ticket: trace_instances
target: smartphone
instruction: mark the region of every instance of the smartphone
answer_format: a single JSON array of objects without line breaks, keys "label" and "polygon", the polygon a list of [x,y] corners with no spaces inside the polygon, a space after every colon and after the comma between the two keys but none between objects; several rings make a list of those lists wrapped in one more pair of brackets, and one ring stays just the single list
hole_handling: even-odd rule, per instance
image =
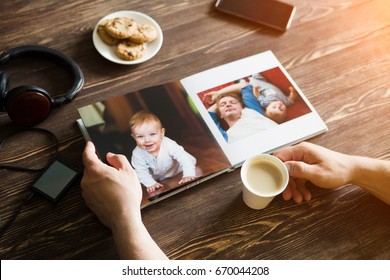
[{"label": "smartphone", "polygon": [[264,25],[270,27],[280,30],[284,31],[288,30],[291,24],[296,9],[293,5],[279,1],[275,0],[217,0],[216,5],[217,10],[233,15],[253,21]]},{"label": "smartphone", "polygon": [[53,202],[57,202],[61,196],[78,176],[81,172],[81,168],[75,166],[63,158],[57,156],[56,158],[43,173],[35,182],[31,187],[35,191],[42,195],[48,199]]}]

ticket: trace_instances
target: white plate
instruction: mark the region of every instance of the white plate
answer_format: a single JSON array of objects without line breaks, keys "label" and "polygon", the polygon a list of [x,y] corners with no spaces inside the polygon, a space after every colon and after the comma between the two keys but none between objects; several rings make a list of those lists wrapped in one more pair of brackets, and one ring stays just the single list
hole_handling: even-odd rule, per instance
[{"label": "white plate", "polygon": [[[163,40],[163,36],[162,31],[158,23],[148,15],[139,12],[133,11],[119,11],[108,15],[104,17],[98,22],[93,31],[93,42],[95,47],[100,54],[107,59],[113,62],[120,64],[126,64],[128,65],[141,63],[146,61],[153,57],[160,49],[162,45]],[[97,33],[97,29],[100,23],[107,19],[114,18],[117,17],[126,17],[131,18],[138,23],[148,24],[154,27],[157,32],[157,38],[151,42],[146,43],[146,54],[141,58],[135,60],[129,61],[121,59],[115,55],[115,50],[116,46],[110,46],[103,42],[100,38]]]}]

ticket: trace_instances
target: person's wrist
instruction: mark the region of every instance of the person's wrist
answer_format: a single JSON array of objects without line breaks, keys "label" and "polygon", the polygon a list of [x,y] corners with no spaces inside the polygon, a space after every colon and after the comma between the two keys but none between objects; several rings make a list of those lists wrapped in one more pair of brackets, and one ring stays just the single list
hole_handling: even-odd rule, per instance
[{"label": "person's wrist", "polygon": [[346,159],[347,175],[347,183],[350,184],[358,184],[360,175],[361,173],[361,158],[357,156],[347,155],[345,155]]},{"label": "person's wrist", "polygon": [[138,224],[141,220],[142,222],[140,205],[129,201],[126,205],[122,205],[122,207],[117,209],[116,214],[113,214],[112,221],[111,219],[112,225],[112,230],[116,230],[116,228],[118,228],[122,227],[127,224],[133,224],[131,223]]},{"label": "person's wrist", "polygon": [[126,213],[120,217],[117,218],[113,224],[111,228],[111,230],[113,233],[114,237],[125,233],[129,233],[132,229],[136,229],[144,226],[143,225],[140,209],[136,211],[134,211]]}]

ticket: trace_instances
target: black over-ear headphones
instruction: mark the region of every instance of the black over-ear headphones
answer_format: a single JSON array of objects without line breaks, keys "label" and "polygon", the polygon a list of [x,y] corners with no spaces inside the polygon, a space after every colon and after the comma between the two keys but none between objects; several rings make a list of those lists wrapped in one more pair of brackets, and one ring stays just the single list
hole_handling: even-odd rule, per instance
[{"label": "black over-ear headphones", "polygon": [[63,95],[53,99],[50,94],[45,90],[36,86],[29,85],[21,86],[9,90],[9,78],[8,74],[4,72],[0,72],[0,110],[7,112],[11,120],[16,123],[25,126],[33,126],[41,122],[48,117],[52,107],[59,107],[72,101],[81,89],[84,83],[84,78],[81,69],[73,60],[62,53],[52,49],[40,46],[33,46],[28,45],[16,47],[0,55],[0,66],[5,64],[14,59],[26,57],[36,57],[48,59],[64,67],[71,75],[74,81],[72,87]]}]

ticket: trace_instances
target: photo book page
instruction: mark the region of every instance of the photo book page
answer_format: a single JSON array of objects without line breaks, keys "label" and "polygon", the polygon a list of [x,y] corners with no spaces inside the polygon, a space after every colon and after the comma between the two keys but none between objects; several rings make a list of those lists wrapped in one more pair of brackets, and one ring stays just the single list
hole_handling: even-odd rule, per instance
[{"label": "photo book page", "polygon": [[[294,144],[323,132],[327,131],[327,126],[302,92],[272,52],[268,51],[223,65],[191,76],[181,80],[183,87],[191,97],[210,130],[232,165],[239,165],[250,156],[261,153],[270,153],[284,146]],[[240,115],[241,121],[231,126],[227,124],[221,129],[221,117],[217,115],[217,121],[210,111],[211,103],[206,102],[206,97],[230,88],[238,88],[244,100],[244,108],[251,109],[248,120],[244,121],[246,114]],[[224,136],[223,130],[228,131],[229,137]],[[266,112],[273,110],[274,114]],[[289,98],[290,94],[295,98]],[[265,120],[267,118],[273,122]],[[282,109],[284,104],[284,112]]]}]

